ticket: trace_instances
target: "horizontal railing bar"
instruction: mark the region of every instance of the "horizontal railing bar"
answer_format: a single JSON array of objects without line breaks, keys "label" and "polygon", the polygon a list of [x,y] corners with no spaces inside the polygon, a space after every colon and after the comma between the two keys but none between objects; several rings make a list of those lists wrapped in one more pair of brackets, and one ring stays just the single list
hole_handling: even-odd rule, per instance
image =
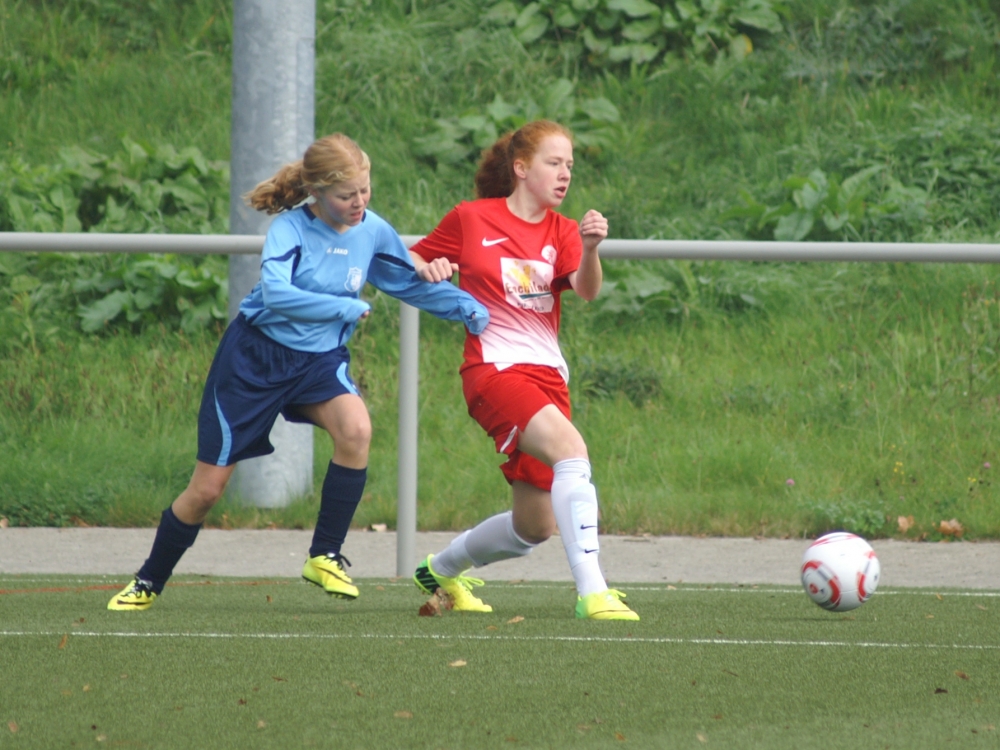
[{"label": "horizontal railing bar", "polygon": [[[898,262],[1000,263],[1000,244],[821,242],[798,242],[719,240],[635,240],[607,239],[601,245],[601,256],[608,259],[677,259],[751,261]],[[256,235],[146,234],[0,232],[0,251],[27,252],[218,254],[226,255],[255,254],[261,251],[265,237]],[[411,246],[422,238],[418,235],[403,235],[406,246]]]},{"label": "horizontal railing bar", "polygon": [[90,253],[213,254],[232,255],[261,253],[264,241],[264,235],[157,234],[75,233],[0,232],[0,251],[25,252]]},{"label": "horizontal railing bar", "polygon": [[603,258],[646,260],[661,259],[816,262],[932,262],[955,263],[1000,263],[1000,244],[919,243],[825,242],[793,242],[726,240],[618,240],[612,239],[601,242],[600,253]]}]

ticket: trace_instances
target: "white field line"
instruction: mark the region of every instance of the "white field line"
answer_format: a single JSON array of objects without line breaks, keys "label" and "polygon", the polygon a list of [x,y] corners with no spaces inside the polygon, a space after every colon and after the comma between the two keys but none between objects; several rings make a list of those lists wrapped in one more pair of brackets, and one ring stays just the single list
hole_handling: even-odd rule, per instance
[{"label": "white field line", "polygon": [[[802,588],[791,584],[780,588],[755,585],[709,584],[655,584],[620,584],[628,591],[687,593],[703,592],[732,593],[802,594]],[[1000,590],[965,590],[955,591],[945,588],[918,588],[895,587],[877,590],[875,596],[910,595],[1000,598]],[[0,587],[12,587],[16,584],[35,583],[70,588],[74,584],[84,585],[123,581],[128,582],[120,576],[113,576],[69,579],[63,578],[44,578],[8,577],[0,576]],[[522,589],[569,590],[574,589],[573,582],[555,583],[492,580],[486,584]],[[397,581],[381,579],[355,579],[364,586],[413,588],[412,581]],[[254,579],[211,578],[195,581],[181,581],[181,585],[217,583],[223,585],[231,580],[238,581]],[[293,583],[299,583],[299,579],[272,577],[261,577],[258,585]]]},{"label": "white field line", "polygon": [[398,640],[505,642],[555,642],[633,644],[787,647],[871,648],[882,649],[1000,651],[1000,644],[940,644],[832,641],[803,641],[776,639],[672,638],[652,637],[547,636],[461,635],[421,634],[335,634],[325,633],[309,634],[281,633],[184,633],[111,631],[107,632],[85,631],[67,633],[63,631],[0,631],[0,637],[55,637],[66,636],[90,638],[171,638],[238,640]]}]

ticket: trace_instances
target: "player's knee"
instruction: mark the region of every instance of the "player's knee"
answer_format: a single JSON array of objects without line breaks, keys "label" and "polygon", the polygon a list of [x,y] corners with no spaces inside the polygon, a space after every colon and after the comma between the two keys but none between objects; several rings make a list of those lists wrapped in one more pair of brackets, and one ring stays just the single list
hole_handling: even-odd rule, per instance
[{"label": "player's knee", "polygon": [[337,449],[354,455],[367,453],[371,442],[372,432],[370,421],[366,420],[358,420],[342,426],[337,435],[333,436],[335,444]]},{"label": "player's knee", "polygon": [[222,498],[226,486],[226,482],[213,482],[199,485],[192,494],[192,501],[206,511],[210,509]]},{"label": "player's knee", "polygon": [[533,519],[527,522],[522,520],[515,527],[515,532],[520,539],[529,544],[536,545],[544,542],[553,536],[557,528],[556,522],[554,517],[547,519]]}]

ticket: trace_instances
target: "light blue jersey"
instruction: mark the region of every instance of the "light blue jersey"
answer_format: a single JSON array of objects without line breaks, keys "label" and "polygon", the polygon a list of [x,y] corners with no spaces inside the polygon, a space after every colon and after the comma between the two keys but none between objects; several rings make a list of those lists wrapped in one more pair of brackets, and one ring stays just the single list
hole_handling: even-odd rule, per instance
[{"label": "light blue jersey", "polygon": [[433,283],[422,281],[417,275],[405,246],[392,226],[368,208],[361,223],[340,234],[315,215],[307,205],[277,215],[268,231],[261,258],[261,280],[241,303],[240,310],[251,324],[279,343],[298,351],[323,352],[337,348],[349,340],[360,318],[371,306],[358,297],[366,281],[386,293],[441,318],[463,322],[472,333],[479,334],[488,322],[488,311],[470,295],[447,282]]}]

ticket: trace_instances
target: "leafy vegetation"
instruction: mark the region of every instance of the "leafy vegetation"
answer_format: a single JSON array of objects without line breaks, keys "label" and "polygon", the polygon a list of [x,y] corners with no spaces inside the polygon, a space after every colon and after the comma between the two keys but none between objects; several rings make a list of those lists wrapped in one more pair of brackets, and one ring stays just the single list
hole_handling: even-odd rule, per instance
[{"label": "leafy vegetation", "polygon": [[689,51],[702,59],[728,55],[740,61],[754,49],[750,34],[781,33],[782,26],[775,4],[768,0],[576,0],[501,0],[492,5],[484,20],[512,26],[519,41],[527,45],[543,40],[555,44],[564,58],[583,58],[592,68],[601,69],[608,65],[645,65],[661,59],[664,54],[675,55]]},{"label": "leafy vegetation", "polygon": [[[168,145],[145,146],[126,138],[121,152],[110,157],[77,147],[61,149],[57,164],[32,167],[19,158],[0,164],[0,231],[52,231],[221,233],[228,227],[228,164],[207,161],[196,147],[177,150]],[[36,352],[40,338],[51,338],[68,328],[92,333],[119,326],[134,330],[150,325],[178,326],[187,331],[226,320],[226,261],[218,258],[94,255],[61,256],[0,255],[0,320],[15,339]]]}]

